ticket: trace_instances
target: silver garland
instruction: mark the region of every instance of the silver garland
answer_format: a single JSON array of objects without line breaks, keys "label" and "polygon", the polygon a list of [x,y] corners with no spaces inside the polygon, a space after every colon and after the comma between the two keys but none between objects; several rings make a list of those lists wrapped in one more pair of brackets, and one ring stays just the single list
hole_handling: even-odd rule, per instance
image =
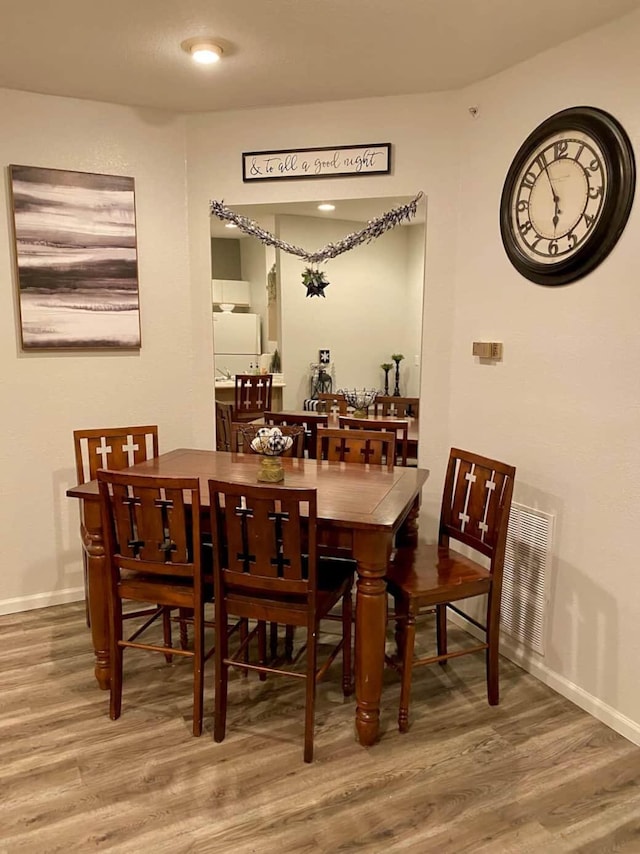
[{"label": "silver garland", "polygon": [[221,202],[214,200],[210,202],[210,212],[220,219],[233,223],[244,233],[258,238],[263,244],[273,246],[313,264],[329,260],[366,242],[370,242],[398,224],[415,216],[418,203],[424,194],[420,191],[411,202],[393,209],[370,221],[360,231],[349,234],[338,242],[329,244],[314,252],[310,252],[281,240],[248,218],[235,213]]}]

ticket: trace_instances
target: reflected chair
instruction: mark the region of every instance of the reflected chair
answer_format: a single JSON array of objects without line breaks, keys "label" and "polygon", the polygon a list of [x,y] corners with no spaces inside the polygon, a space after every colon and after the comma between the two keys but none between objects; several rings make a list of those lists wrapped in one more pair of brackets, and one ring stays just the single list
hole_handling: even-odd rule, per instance
[{"label": "reflected chair", "polygon": [[[158,429],[156,425],[78,430],[73,432],[77,481],[79,485],[95,479],[98,468],[108,468],[112,470],[119,470],[149,459],[158,456]],[[89,626],[87,563],[87,556],[83,547],[83,562],[86,620]],[[85,530],[82,534],[84,540]]]},{"label": "reflected chair", "polygon": [[216,401],[215,407],[216,415],[216,450],[230,452],[232,443],[232,428],[234,405],[231,403]]},{"label": "reflected chair", "polygon": [[395,465],[396,449],[396,441],[395,436],[392,432],[358,429],[319,428],[317,432],[317,445],[316,454],[318,460],[338,461],[351,463],[385,465],[391,471]]},{"label": "reflected chair", "polygon": [[336,411],[340,414],[346,415],[348,410],[346,398],[343,393],[333,392],[323,392],[318,394],[318,400],[321,401],[325,411],[328,413]]},{"label": "reflected chair", "polygon": [[315,458],[317,441],[317,431],[318,427],[328,427],[328,414],[310,412],[302,414],[281,413],[266,411],[264,415],[265,424],[276,426],[302,426],[305,434],[304,447],[309,458]]},{"label": "reflected chair", "polygon": [[[251,442],[260,430],[265,428],[265,424],[248,424],[233,422],[231,426],[231,450],[236,453],[257,453],[251,446]],[[304,458],[304,448],[305,432],[303,426],[293,425],[278,425],[283,435],[292,437],[293,445],[280,456]]]},{"label": "reflected chair", "polygon": [[[515,467],[466,451],[451,449],[442,500],[438,543],[431,545],[419,541],[417,546],[400,546],[395,553],[387,573],[387,587],[395,602],[397,656],[387,658],[387,662],[401,673],[402,679],[398,725],[401,732],[407,732],[412,668],[436,662],[444,666],[450,658],[485,650],[488,703],[493,706],[499,703],[499,632],[501,591],[506,539],[515,473]],[[465,648],[447,651],[447,608],[463,616],[482,632],[483,642]],[[416,619],[420,614],[436,610],[437,654],[414,659]],[[468,615],[452,602],[486,595],[486,611],[483,623]],[[449,546],[452,539],[483,557],[489,568]]]},{"label": "reflected chair", "polygon": [[[193,661],[193,734],[198,737],[202,731],[204,671],[205,656],[204,635],[204,606],[212,597],[211,582],[206,589],[201,554],[199,479],[195,478],[164,478],[104,470],[97,472],[99,485],[105,545],[105,557],[109,579],[107,594],[109,610],[110,644],[110,717],[114,720],[120,717],[122,702],[123,650],[131,648],[162,652],[170,663],[174,655],[189,656]],[[171,645],[171,609],[192,613],[193,649],[176,648]],[[123,630],[123,602],[154,603],[158,608],[126,639]],[[163,644],[137,639],[160,618],[163,626]],[[149,616],[145,609],[137,614]]]},{"label": "reflected chair", "polygon": [[[219,743],[225,738],[229,668],[234,667],[264,675],[273,674],[294,676],[305,680],[305,715],[304,762],[312,762],[316,684],[341,650],[343,661],[342,686],[345,697],[352,692],[351,656],[352,590],[352,567],[346,562],[319,561],[317,551],[317,495],[315,489],[299,489],[279,486],[245,485],[210,480],[211,525],[214,532],[214,572],[216,627],[214,740]],[[305,670],[265,665],[265,649],[260,649],[257,664],[247,660],[246,654],[254,637],[264,638],[260,628],[265,621],[306,628],[306,643],[293,663],[306,651]],[[320,622],[338,603],[342,603],[341,636],[321,665],[318,661],[318,638]],[[258,622],[232,654],[229,648],[228,621],[230,616]]]},{"label": "reflected chair", "polygon": [[233,418],[235,422],[255,420],[262,417],[264,412],[272,409],[272,374],[237,374],[235,381],[235,398]]},{"label": "reflected chair", "polygon": [[419,418],[419,398],[415,397],[407,397],[378,395],[374,404],[375,414],[385,416],[391,415],[401,418]]},{"label": "reflected chair", "polygon": [[408,428],[408,422],[403,420],[365,419],[346,416],[338,416],[339,427],[345,429],[365,429],[368,431],[377,430],[390,432],[394,434],[396,438],[396,454],[395,465],[407,466]]}]

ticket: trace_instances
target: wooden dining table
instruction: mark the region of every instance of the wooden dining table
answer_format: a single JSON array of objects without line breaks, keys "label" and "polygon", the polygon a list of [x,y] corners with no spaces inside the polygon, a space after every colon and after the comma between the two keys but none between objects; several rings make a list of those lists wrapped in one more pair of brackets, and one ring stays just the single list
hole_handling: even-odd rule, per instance
[{"label": "wooden dining table", "polygon": [[[422,487],[429,474],[426,469],[353,464],[300,458],[282,458],[285,474],[284,485],[317,489],[318,511],[318,542],[323,548],[342,551],[356,560],[357,567],[355,653],[356,693],[356,729],[361,745],[372,745],[378,737],[385,647],[387,608],[385,573],[394,542],[416,541]],[[106,591],[108,581],[97,482],[91,481],[67,490],[67,495],[81,500],[81,540],[87,555],[89,611],[93,646],[96,658],[95,675],[101,689],[109,689],[109,646]],[[256,484],[259,460],[257,455],[190,449],[177,449],[128,468],[126,472],[156,476],[199,477],[203,508],[209,509],[208,479],[213,478],[239,483]]]}]

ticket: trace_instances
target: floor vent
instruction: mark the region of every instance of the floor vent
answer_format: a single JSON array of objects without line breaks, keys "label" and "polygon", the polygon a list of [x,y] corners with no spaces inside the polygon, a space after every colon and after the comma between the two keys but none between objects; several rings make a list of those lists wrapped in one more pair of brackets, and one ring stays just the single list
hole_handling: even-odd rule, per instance
[{"label": "floor vent", "polygon": [[540,654],[544,655],[545,619],[547,596],[547,582],[551,569],[551,550],[554,516],[520,504],[512,503],[506,546],[503,582],[501,616],[501,631],[507,633],[524,646]]}]

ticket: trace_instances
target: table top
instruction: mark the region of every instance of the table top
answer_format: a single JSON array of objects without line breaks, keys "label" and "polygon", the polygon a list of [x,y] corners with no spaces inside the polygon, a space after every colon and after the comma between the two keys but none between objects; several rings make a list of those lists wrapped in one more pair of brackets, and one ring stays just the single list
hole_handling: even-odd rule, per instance
[{"label": "table top", "polygon": [[[390,471],[385,466],[367,465],[284,457],[282,461],[285,473],[284,486],[317,489],[318,519],[339,527],[385,530],[392,530],[408,512],[429,474],[428,470],[411,467],[396,467]],[[243,454],[191,449],[178,449],[123,470],[127,472],[163,477],[168,476],[199,477],[203,506],[209,507],[208,480],[214,478],[238,483],[257,484],[257,473],[260,457],[254,454]],[[97,480],[68,489],[67,496],[93,501],[98,501]]]}]

